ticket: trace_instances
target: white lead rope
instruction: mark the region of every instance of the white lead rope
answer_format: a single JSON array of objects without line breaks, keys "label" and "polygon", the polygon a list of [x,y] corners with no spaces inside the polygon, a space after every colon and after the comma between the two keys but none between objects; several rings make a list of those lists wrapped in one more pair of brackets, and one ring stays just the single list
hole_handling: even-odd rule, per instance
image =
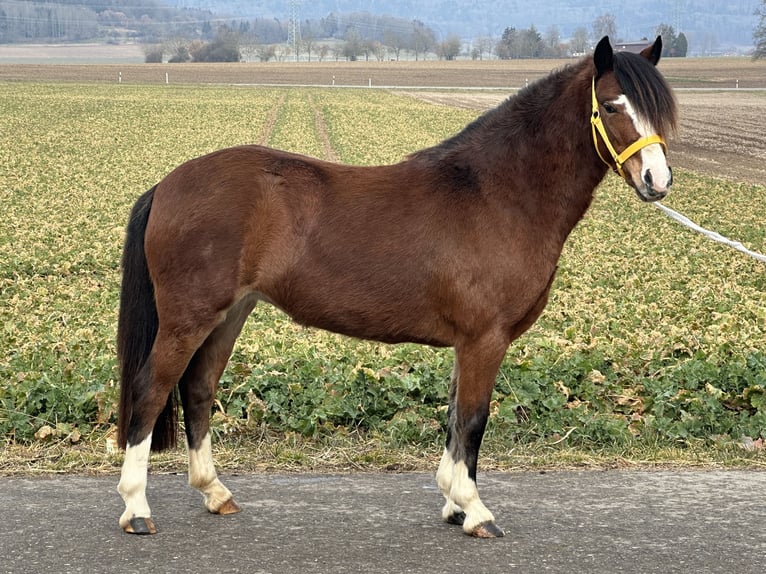
[{"label": "white lead rope", "polygon": [[693,222],[685,216],[665,206],[658,202],[652,204],[670,217],[696,232],[700,233],[717,242],[724,244],[748,255],[762,262],[766,263],[766,255],[761,254],[748,249],[740,242],[729,239],[716,232],[706,229]]}]

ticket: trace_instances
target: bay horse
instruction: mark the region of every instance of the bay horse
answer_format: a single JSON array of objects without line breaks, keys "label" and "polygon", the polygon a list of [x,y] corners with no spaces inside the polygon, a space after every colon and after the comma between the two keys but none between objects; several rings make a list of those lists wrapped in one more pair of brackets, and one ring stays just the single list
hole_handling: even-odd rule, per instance
[{"label": "bay horse", "polygon": [[614,52],[606,36],[592,54],[533,83],[440,144],[414,153],[395,165],[352,167],[254,145],[224,149],[182,164],[137,200],[128,222],[122,262],[123,273],[118,324],[118,350],[121,381],[117,443],[126,450],[118,488],[126,507],[118,522],[126,533],[151,534],[156,531],[145,493],[150,452],[174,445],[178,431],[173,388],[179,388],[189,455],[189,484],[202,492],[207,510],[224,515],[241,510],[217,476],[212,457],[209,418],[219,380],[245,321],[259,300],[277,306],[299,323],[350,336],[388,343],[413,342],[455,349],[455,361],[450,384],[446,446],[435,478],[445,499],[442,518],[478,538],[503,536],[491,512],[480,500],[476,483],[477,458],[489,412],[490,396],[507,347],[536,321],[546,304],[564,242],[591,203],[593,191],[612,167],[645,202],[663,199],[673,182],[663,139],[677,128],[675,97],[656,67],[663,46],[660,36],[640,54]]}]

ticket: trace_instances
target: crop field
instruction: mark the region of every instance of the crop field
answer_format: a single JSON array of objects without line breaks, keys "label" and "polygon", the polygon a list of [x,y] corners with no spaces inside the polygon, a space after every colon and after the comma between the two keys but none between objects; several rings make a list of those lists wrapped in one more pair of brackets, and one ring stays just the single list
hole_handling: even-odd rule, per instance
[{"label": "crop field", "polygon": [[[0,229],[0,473],[50,468],[115,468],[120,459],[103,448],[116,422],[117,375],[114,344],[119,286],[119,262],[127,214],[137,197],[182,161],[219,148],[244,143],[258,143],[354,164],[389,163],[458,131],[493,101],[462,92],[350,89],[101,82],[93,79],[8,77],[11,66],[0,66],[0,94],[0,197],[3,219]],[[658,449],[707,460],[710,452],[735,452],[737,461],[759,466],[766,432],[766,266],[679,226],[645,203],[613,175],[597,190],[595,203],[566,246],[547,310],[537,324],[511,347],[498,377],[483,454],[496,465],[534,464],[535,457],[605,458],[651,464]],[[263,304],[250,317],[221,382],[212,420],[218,449],[224,450],[223,467],[396,468],[405,459],[414,467],[438,457],[443,439],[452,351],[412,345],[387,346],[347,339],[296,325],[279,312]],[[766,252],[766,179],[763,175],[765,93],[679,93],[683,116],[681,140],[670,145],[676,183],[665,204],[759,252]],[[729,132],[722,126],[747,115]],[[245,460],[244,449],[262,458]],[[171,455],[167,464],[172,467],[182,455]]]}]

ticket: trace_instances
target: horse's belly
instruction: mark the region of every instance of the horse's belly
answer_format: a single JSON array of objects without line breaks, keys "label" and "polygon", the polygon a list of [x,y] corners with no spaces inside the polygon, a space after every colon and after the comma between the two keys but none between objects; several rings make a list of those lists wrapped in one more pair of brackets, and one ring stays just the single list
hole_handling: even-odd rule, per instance
[{"label": "horse's belly", "polygon": [[277,305],[281,308],[294,320],[303,325],[318,328],[346,336],[388,343],[398,343],[409,342],[441,347],[454,345],[454,329],[424,308],[402,301],[374,301],[371,297],[366,299],[367,304],[334,298],[331,294],[328,299],[309,296],[300,301]]}]

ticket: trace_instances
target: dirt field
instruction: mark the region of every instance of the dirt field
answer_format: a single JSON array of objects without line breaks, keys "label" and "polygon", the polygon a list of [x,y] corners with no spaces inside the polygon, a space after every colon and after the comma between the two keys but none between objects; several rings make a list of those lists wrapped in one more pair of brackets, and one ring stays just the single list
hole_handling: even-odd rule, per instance
[{"label": "dirt field", "polygon": [[0,62],[27,64],[40,62],[53,63],[89,63],[128,62],[139,63],[144,61],[144,55],[142,46],[138,44],[113,44],[91,43],[80,43],[78,44],[0,44]]},{"label": "dirt field", "polygon": [[[569,61],[563,60],[524,60],[520,61],[396,62],[237,63],[233,64],[0,64],[0,81],[107,82],[142,83],[163,83],[167,80],[172,83],[215,84],[265,84],[321,86],[365,86],[403,88],[411,95],[437,103],[481,110],[496,104],[514,90],[545,75]],[[664,59],[659,66],[677,92],[681,113],[680,136],[670,144],[672,162],[677,166],[735,180],[766,185],[766,139],[764,119],[766,115],[766,61],[754,62],[745,58]],[[444,88],[470,88],[460,91],[443,91]],[[442,89],[424,91],[425,87]]]},{"label": "dirt field", "polygon": [[[572,61],[566,60],[458,61],[342,62],[178,64],[144,64],[138,63],[88,64],[76,63],[83,57],[82,48],[78,52],[73,46],[68,65],[59,55],[52,63],[0,63],[0,81],[27,80],[82,82],[116,81],[120,73],[125,83],[164,83],[167,73],[170,83],[212,83],[304,85],[332,85],[359,86],[497,88],[519,88]],[[766,88],[766,61],[754,62],[747,58],[664,59],[659,66],[675,88]],[[104,46],[103,58],[113,57],[114,47]],[[0,46],[0,62],[9,61],[3,54],[12,47]]]},{"label": "dirt field", "polygon": [[766,92],[679,92],[678,97],[681,114],[681,127],[679,139],[670,144],[673,163],[691,170],[735,180],[766,185]]}]

